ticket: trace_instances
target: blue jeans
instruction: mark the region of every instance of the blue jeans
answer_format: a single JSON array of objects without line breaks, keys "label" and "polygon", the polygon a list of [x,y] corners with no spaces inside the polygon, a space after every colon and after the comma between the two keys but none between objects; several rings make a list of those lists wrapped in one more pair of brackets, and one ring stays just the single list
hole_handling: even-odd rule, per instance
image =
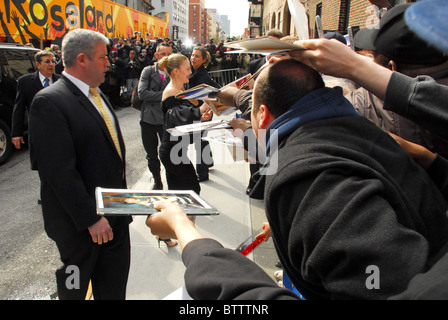
[{"label": "blue jeans", "polygon": [[137,85],[139,79],[137,78],[129,78],[131,79],[126,79],[127,91],[128,98],[130,99],[132,95],[133,90]]}]

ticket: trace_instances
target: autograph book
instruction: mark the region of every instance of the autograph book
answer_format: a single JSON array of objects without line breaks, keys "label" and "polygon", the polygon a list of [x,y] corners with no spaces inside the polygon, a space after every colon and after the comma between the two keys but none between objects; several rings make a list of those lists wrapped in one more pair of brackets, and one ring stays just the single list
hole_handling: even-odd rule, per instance
[{"label": "autograph book", "polygon": [[253,74],[248,74],[228,84],[220,89],[204,84],[196,86],[177,95],[176,94],[176,98],[182,99],[186,99],[203,100],[215,114],[219,116],[228,114],[232,112],[237,109],[235,107],[229,106],[223,104],[218,100],[214,98],[209,97],[210,94],[219,92],[223,89],[229,87],[234,87],[240,89],[251,90],[254,86],[254,78],[268,65],[266,64],[255,73]]},{"label": "autograph book", "polygon": [[154,203],[158,201],[168,200],[181,206],[187,215],[218,215],[219,213],[215,208],[210,205],[196,193],[191,190],[144,190],[122,189],[96,187],[96,194],[97,214],[106,216],[149,215],[160,211],[154,208]]},{"label": "autograph book", "polygon": [[176,98],[182,99],[195,100],[208,100],[213,98],[209,98],[209,94],[214,93],[216,93],[220,91],[220,89],[206,84],[201,84],[186,90],[176,95]]}]

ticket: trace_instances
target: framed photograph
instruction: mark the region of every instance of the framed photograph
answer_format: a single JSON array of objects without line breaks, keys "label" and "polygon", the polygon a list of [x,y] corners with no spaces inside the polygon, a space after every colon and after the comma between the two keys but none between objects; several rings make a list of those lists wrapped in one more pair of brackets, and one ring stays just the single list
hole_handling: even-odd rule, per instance
[{"label": "framed photograph", "polygon": [[116,189],[96,187],[96,193],[97,213],[100,215],[148,215],[160,212],[154,208],[154,203],[158,201],[168,200],[179,205],[187,215],[217,215],[220,213],[192,190],[146,190]]}]

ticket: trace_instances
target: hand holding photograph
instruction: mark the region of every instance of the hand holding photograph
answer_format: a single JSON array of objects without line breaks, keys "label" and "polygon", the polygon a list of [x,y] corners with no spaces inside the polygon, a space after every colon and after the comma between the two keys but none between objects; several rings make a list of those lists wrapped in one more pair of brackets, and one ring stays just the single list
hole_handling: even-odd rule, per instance
[{"label": "hand holding photograph", "polygon": [[218,215],[219,213],[216,209],[211,206],[196,193],[190,190],[146,190],[116,189],[96,187],[96,193],[97,215],[148,215],[159,212],[154,207],[154,203],[158,201],[168,200],[179,205],[187,215]]},{"label": "hand holding photograph", "polygon": [[201,84],[186,90],[176,95],[176,98],[180,99],[197,100],[214,100],[210,98],[209,99],[209,94],[214,93],[216,93],[220,91],[220,89],[214,87],[206,84]]},{"label": "hand holding photograph", "polygon": [[231,54],[246,53],[257,53],[266,55],[294,50],[303,50],[307,49],[301,46],[277,39],[269,36],[259,38],[255,38],[244,40],[235,41],[226,43],[225,47],[236,49],[233,51],[227,51]]}]

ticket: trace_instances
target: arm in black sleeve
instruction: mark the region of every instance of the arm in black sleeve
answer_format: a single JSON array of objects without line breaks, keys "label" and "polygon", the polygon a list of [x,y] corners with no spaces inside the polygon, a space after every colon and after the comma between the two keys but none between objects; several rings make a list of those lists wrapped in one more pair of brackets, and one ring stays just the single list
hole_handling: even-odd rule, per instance
[{"label": "arm in black sleeve", "polygon": [[445,253],[439,261],[430,269],[425,273],[419,273],[411,280],[407,289],[399,294],[390,297],[389,300],[444,300],[448,299],[448,277],[446,271],[448,267],[448,253]]},{"label": "arm in black sleeve", "polygon": [[445,138],[448,138],[448,112],[445,107],[448,99],[448,87],[436,83],[432,78],[425,76],[421,76],[414,78],[408,77],[397,72],[393,72],[388,86],[384,103],[384,109],[395,112],[419,124],[428,130]]},{"label": "arm in black sleeve", "polygon": [[436,157],[432,163],[427,170],[427,172],[433,181],[439,189],[446,200],[448,201],[448,160],[437,154]]},{"label": "arm in black sleeve", "polygon": [[227,300],[238,299],[254,300],[293,299],[299,299],[292,291],[280,287],[258,266],[253,262],[234,250],[224,248],[219,242],[211,239],[198,239],[190,242],[184,249],[182,255],[183,261],[186,267],[185,278],[185,282],[188,293],[194,299],[200,300],[211,299]]},{"label": "arm in black sleeve", "polygon": [[26,87],[25,80],[24,78],[19,78],[17,86],[17,93],[14,105],[13,113],[12,118],[12,129],[11,136],[16,137],[23,136],[24,130],[24,123],[25,113],[27,106],[27,100],[24,91]]}]

